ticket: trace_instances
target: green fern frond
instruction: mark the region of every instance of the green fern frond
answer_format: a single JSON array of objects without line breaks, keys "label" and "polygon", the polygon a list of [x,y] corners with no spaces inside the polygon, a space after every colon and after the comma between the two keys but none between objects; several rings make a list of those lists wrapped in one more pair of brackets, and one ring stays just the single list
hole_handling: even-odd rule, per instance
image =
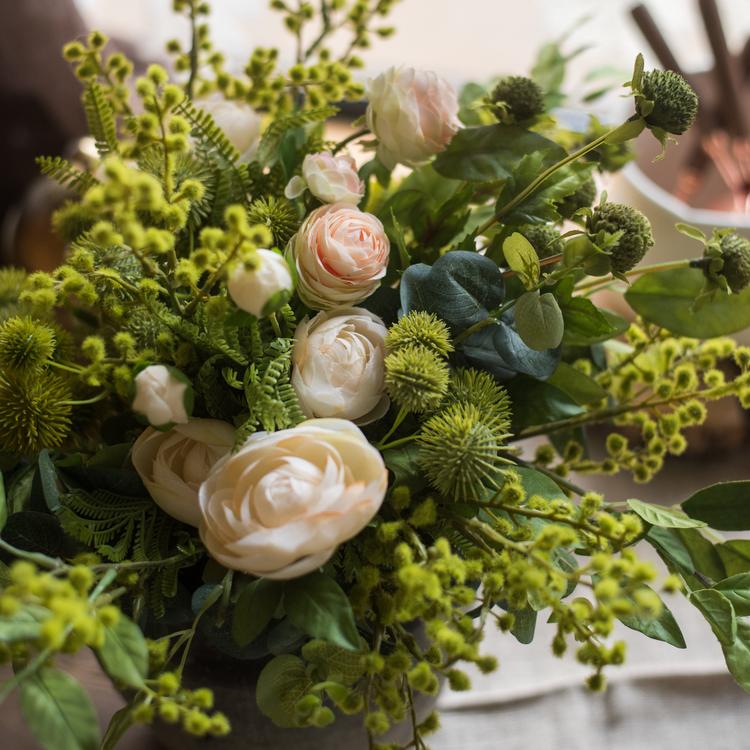
[{"label": "green fern frond", "polygon": [[114,109],[99,83],[93,82],[86,86],[82,98],[84,110],[91,135],[94,137],[97,150],[101,157],[118,152],[118,145],[116,122]]},{"label": "green fern frond", "polygon": [[323,122],[333,116],[339,111],[337,107],[330,105],[303,110],[280,117],[270,124],[262,138],[258,150],[258,161],[263,164],[275,162],[281,140],[286,132],[292,129]]},{"label": "green fern frond", "polygon": [[36,158],[36,163],[39,167],[42,174],[53,179],[61,185],[81,195],[99,183],[95,177],[86,171],[80,169],[67,160],[60,157],[41,156]]},{"label": "green fern frond", "polygon": [[190,99],[186,98],[175,108],[175,112],[185,117],[192,126],[193,136],[206,150],[213,151],[229,164],[234,164],[239,160],[241,155],[214,120],[211,114],[195,105]]}]

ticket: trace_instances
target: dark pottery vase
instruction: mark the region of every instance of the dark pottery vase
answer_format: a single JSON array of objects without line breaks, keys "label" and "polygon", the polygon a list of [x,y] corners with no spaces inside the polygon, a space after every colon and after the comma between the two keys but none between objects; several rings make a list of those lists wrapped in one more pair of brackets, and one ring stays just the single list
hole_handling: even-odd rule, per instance
[{"label": "dark pottery vase", "polygon": [[[230,736],[219,738],[200,738],[189,735],[179,727],[155,721],[153,729],[160,743],[168,750],[367,750],[368,743],[363,724],[363,715],[345,716],[338,713],[334,723],[324,728],[287,729],[278,727],[259,710],[256,701],[256,684],[260,673],[267,660],[238,660],[227,656],[196,639],[192,647],[183,676],[183,684],[189,688],[205,687],[213,690],[216,709],[226,714],[231,722],[232,730]],[[409,720],[396,725],[377,741],[389,743],[406,743],[412,738],[412,728]],[[422,722],[434,708],[438,697],[416,693],[415,700],[417,719]]]}]

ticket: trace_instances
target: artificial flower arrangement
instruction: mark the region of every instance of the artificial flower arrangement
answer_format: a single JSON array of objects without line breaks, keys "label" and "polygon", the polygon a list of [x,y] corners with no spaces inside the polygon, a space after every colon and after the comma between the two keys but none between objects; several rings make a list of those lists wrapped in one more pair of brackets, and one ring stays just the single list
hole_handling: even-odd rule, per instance
[{"label": "artificial flower arrangement", "polygon": [[[685,81],[673,72],[644,71],[640,57],[628,86],[634,112],[623,124],[607,129],[592,117],[580,133],[557,117],[565,58],[556,44],[545,47],[531,78],[511,76],[456,92],[440,76],[397,66],[369,82],[363,129],[332,143],[325,128],[341,100],[362,100],[365,88],[351,79],[371,38],[392,33],[381,24],[393,0],[322,0],[319,13],[308,3],[273,2],[296,41],[296,63],[281,71],[276,49],[255,49],[242,75],[232,75],[210,42],[204,1],[174,0],[175,11],[191,19],[191,44],[169,43],[179,84],[156,64],[130,87],[133,65],[97,32],[63,50],[84,85],[83,103],[101,160],[85,169],[55,157],[40,158],[41,169],[77,194],[53,218],[69,248],[65,263],[52,273],[0,270],[0,447],[2,454],[0,652],[14,670],[0,692],[19,691],[23,714],[43,747],[74,750],[100,747],[94,708],[82,687],[59,666],[57,656],[89,648],[130,703],[114,717],[100,745],[111,749],[133,722],[172,724],[202,738],[229,734],[231,724],[209,688],[190,681],[190,663],[227,656],[240,672],[260,664],[253,701],[277,726],[319,728],[361,713],[361,737],[371,747],[423,747],[438,718],[417,710],[420,696],[470,687],[462,664],[493,671],[497,660],[481,650],[483,630],[491,624],[529,643],[538,617],[555,623],[554,655],[571,648],[591,670],[588,687],[601,690],[606,666],[623,663],[624,644],[611,640],[616,622],[684,648],[679,626],[655,589],[684,592],[711,624],[737,682],[750,690],[750,544],[706,531],[750,529],[750,482],[716,484],[669,508],[603,498],[576,485],[570,474],[628,472],[644,483],[687,446],[683,431],[704,421],[707,401],[732,396],[750,406],[750,350],[723,336],[750,324],[750,243],[732,233],[678,228],[705,248],[693,261],[639,267],[653,241],[647,217],[598,193],[594,176],[626,163],[629,142],[647,128],[666,145],[692,123],[699,102]],[[620,288],[637,317],[633,323],[600,306],[592,292]],[[639,540],[654,546],[669,571],[662,577],[632,551]],[[333,32],[350,40],[339,55],[328,46]],[[356,140],[365,156],[359,168],[346,148]],[[409,739],[395,741],[389,730],[406,725]]]}]

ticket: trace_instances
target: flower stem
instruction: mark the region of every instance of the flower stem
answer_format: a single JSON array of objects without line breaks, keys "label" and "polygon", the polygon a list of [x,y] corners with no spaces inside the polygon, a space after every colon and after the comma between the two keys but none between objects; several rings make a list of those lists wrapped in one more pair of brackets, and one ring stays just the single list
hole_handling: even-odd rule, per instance
[{"label": "flower stem", "polygon": [[379,442],[377,448],[382,451],[387,445],[388,440],[396,431],[408,414],[408,412],[405,408],[401,407],[395,418],[392,426]]},{"label": "flower stem", "polygon": [[[689,268],[694,261],[688,260],[679,260],[648,265],[639,267],[625,273],[626,277],[637,276],[659,271]],[[610,277],[603,277],[589,280],[579,284],[575,287],[575,291],[591,290],[600,286],[605,286],[612,283],[615,279]]]},{"label": "flower stem", "polygon": [[356,131],[339,142],[336,145],[331,152],[335,155],[346,146],[350,143],[366,135],[370,132],[369,128],[363,128]]}]

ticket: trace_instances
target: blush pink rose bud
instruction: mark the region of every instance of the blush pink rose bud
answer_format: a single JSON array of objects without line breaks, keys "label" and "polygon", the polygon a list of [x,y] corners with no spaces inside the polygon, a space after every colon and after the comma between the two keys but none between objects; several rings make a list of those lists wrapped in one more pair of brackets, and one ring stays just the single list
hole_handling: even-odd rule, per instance
[{"label": "blush pink rose bud", "polygon": [[174,368],[161,365],[150,365],[142,370],[134,379],[135,395],[132,404],[133,411],[145,418],[151,426],[161,429],[165,429],[175,424],[187,424],[192,407],[193,393],[189,381],[183,374]]},{"label": "blush pink rose bud", "polygon": [[336,417],[348,419],[360,424],[366,424],[382,417],[389,408],[389,400],[385,392],[384,381],[385,337],[388,329],[376,315],[362,308],[344,308],[318,314],[311,320],[305,318],[296,329],[293,356],[292,384],[297,394],[303,412],[309,417]]},{"label": "blush pink rose bud", "polygon": [[137,439],[132,449],[132,463],[152,498],[162,510],[179,521],[197,527],[201,518],[198,499],[198,489],[216,463],[231,451],[234,441],[234,429],[230,424],[217,420],[195,418],[164,433],[148,427]]},{"label": "blush pink rose bud", "polygon": [[255,252],[254,267],[248,268],[243,264],[239,264],[228,274],[227,287],[230,297],[240,309],[244,310],[259,318],[269,315],[287,302],[293,290],[294,286],[291,272],[284,257],[273,251],[266,249],[259,249]]},{"label": "blush pink rose bud", "polygon": [[368,126],[378,139],[378,157],[386,167],[391,168],[398,162],[412,167],[424,162],[447,146],[461,125],[457,115],[459,108],[456,92],[448,82],[433,72],[420,71],[407,67],[393,67],[369,82],[367,117]]},{"label": "blush pink rose bud", "polygon": [[352,422],[339,419],[307,420],[296,427],[272,433],[260,432],[253,434],[238,451],[226,457],[215,466],[199,490],[201,516],[200,536],[209,554],[223,566],[252,575],[273,579],[292,579],[316,570],[332,556],[338,545],[357,535],[378,512],[387,491],[388,474],[380,453]]},{"label": "blush pink rose bud", "polygon": [[365,188],[364,183],[359,177],[354,159],[345,154],[333,155],[329,151],[305,155],[302,166],[302,177],[296,176],[291,179],[285,190],[285,197],[292,199],[302,194],[306,188],[323,203],[332,203],[341,202],[357,205],[364,196]]},{"label": "blush pink rose bud", "polygon": [[382,223],[374,216],[346,203],[335,203],[318,208],[310,214],[290,243],[289,249],[298,274],[297,291],[303,302],[312,309],[321,310],[353,305],[367,298],[378,288],[387,268],[390,244]]}]

